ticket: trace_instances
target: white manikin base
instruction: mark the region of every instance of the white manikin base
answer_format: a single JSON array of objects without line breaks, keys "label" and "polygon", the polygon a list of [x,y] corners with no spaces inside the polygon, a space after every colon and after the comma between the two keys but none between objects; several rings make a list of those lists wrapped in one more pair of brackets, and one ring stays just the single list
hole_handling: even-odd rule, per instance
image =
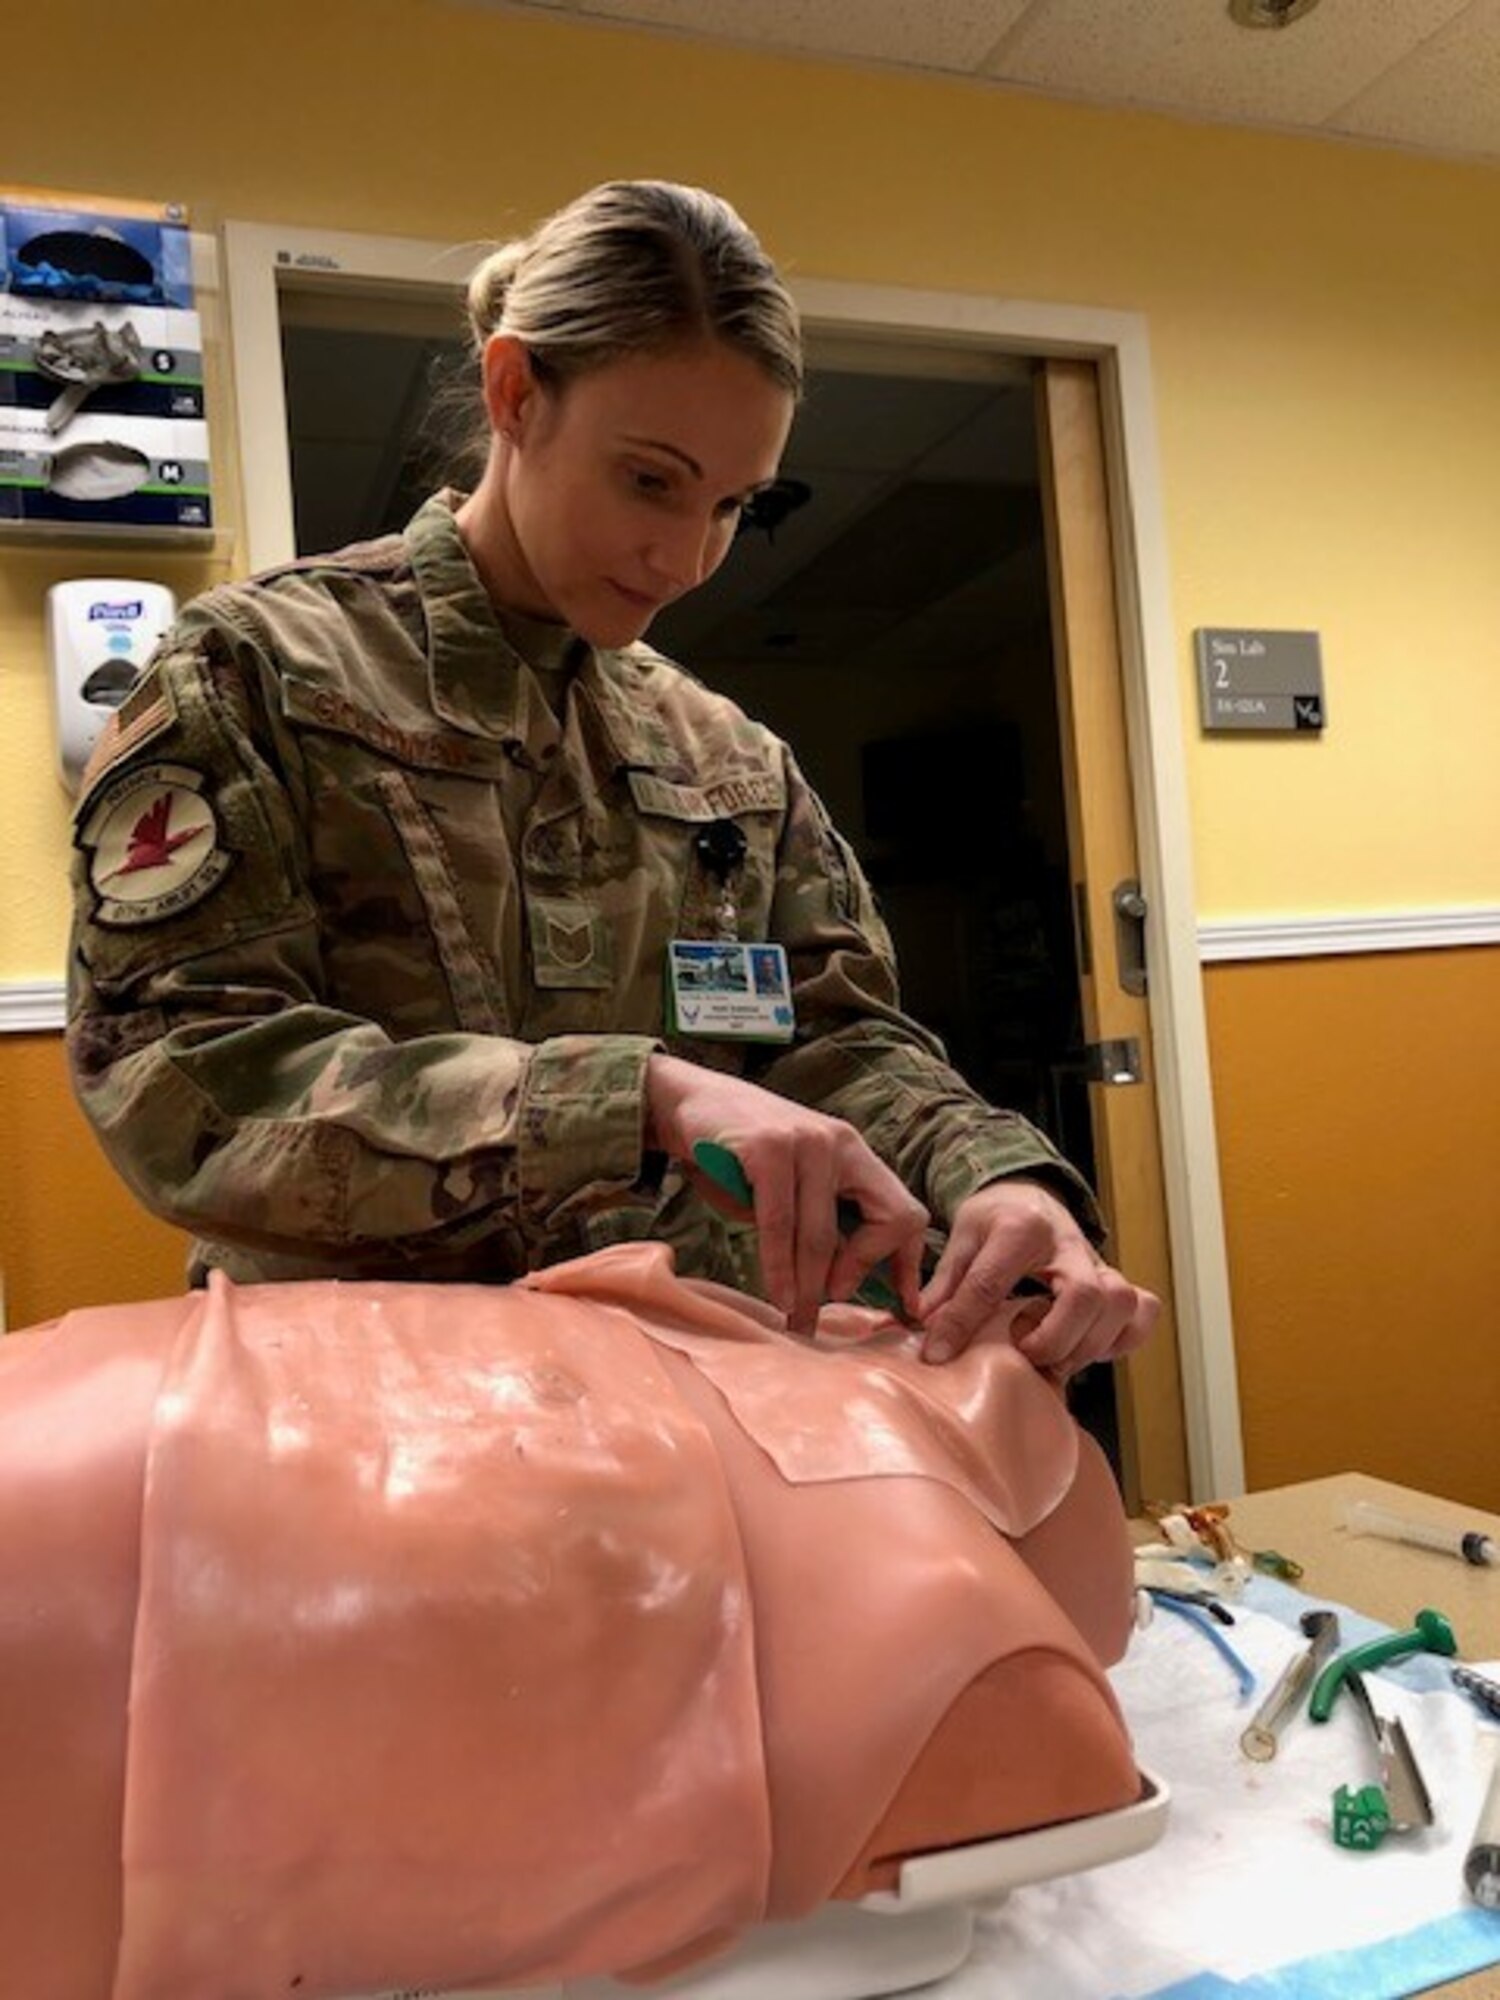
[{"label": "white manikin base", "polygon": [[956,1970],[967,1959],[973,1943],[974,1915],[968,1905],[938,1906],[911,1912],[867,1909],[855,1904],[828,1903],[800,1921],[763,1923],[721,1959],[648,1987],[629,1988],[612,1980],[593,1980],[564,1987],[559,2000],[648,2000],[658,1994],[671,2000],[866,2000],[920,1988]]},{"label": "white manikin base", "polygon": [[1164,1833],[1170,1796],[1163,1782],[1143,1773],[1141,1798],[1128,1807],[1081,1820],[914,1858],[903,1865],[897,1890],[852,1903],[829,1903],[799,1921],[761,1925],[723,1957],[651,1986],[629,1986],[602,1977],[550,1988],[471,1991],[466,2000],[678,2000],[868,2000],[921,1987],[946,1976],[965,1962],[972,1944],[975,1905],[993,1906],[1014,1888],[1079,1872],[1142,1852]]}]

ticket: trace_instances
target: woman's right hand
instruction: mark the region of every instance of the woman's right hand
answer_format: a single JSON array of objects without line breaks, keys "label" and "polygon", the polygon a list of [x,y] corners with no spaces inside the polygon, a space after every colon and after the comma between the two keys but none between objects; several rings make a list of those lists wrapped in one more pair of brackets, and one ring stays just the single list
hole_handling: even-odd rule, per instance
[{"label": "woman's right hand", "polygon": [[[761,1270],[768,1295],[797,1333],[811,1333],[824,1300],[847,1298],[871,1268],[888,1258],[893,1282],[909,1317],[916,1319],[923,1241],[930,1216],[851,1125],[745,1081],[676,1057],[656,1053],[647,1063],[648,1144],[679,1162],[716,1207],[727,1204],[693,1166],[693,1145],[705,1139],[728,1148],[737,1156],[753,1191]],[[863,1215],[861,1226],[845,1237],[838,1231],[838,1200],[852,1201]]]}]

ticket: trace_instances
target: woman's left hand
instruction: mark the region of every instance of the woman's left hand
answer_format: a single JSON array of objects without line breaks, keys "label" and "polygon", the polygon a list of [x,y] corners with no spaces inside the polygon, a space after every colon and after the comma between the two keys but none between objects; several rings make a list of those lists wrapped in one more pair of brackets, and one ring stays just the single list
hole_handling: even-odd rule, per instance
[{"label": "woman's left hand", "polygon": [[1157,1296],[1133,1284],[1099,1257],[1064,1204],[1038,1183],[1008,1179],[984,1186],[960,1204],[943,1254],[919,1301],[925,1361],[947,1361],[962,1351],[997,1318],[1014,1316],[1014,1288],[1024,1277],[1039,1280],[1051,1294],[1051,1302],[1014,1344],[1036,1367],[1062,1378],[1095,1361],[1116,1359],[1145,1343],[1161,1310]]}]

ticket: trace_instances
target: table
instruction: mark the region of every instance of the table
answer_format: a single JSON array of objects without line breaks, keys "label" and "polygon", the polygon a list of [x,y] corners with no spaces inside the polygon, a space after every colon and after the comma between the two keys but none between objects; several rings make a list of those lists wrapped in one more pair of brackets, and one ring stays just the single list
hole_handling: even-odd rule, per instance
[{"label": "table", "polygon": [[[1359,1498],[1427,1520],[1486,1531],[1500,1541],[1500,1518],[1363,1474],[1346,1473],[1237,1498],[1231,1502],[1229,1523],[1237,1539],[1249,1549],[1274,1549],[1300,1563],[1305,1571],[1298,1588],[1346,1605],[1395,1628],[1408,1628],[1417,1610],[1430,1605],[1446,1613],[1457,1635],[1462,1659],[1500,1659],[1500,1568],[1473,1567],[1454,1557],[1369,1536],[1351,1536],[1337,1525],[1345,1502]],[[1500,2000],[1500,1966],[1430,1990],[1460,2000]],[[1141,1540],[1155,1533],[1154,1525],[1144,1525]]]}]

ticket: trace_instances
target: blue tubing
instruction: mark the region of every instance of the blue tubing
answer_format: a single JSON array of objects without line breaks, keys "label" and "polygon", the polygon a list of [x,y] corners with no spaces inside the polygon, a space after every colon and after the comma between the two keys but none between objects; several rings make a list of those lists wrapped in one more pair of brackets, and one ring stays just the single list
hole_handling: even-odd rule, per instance
[{"label": "blue tubing", "polygon": [[1256,1677],[1253,1671],[1224,1637],[1217,1624],[1196,1606],[1164,1593],[1150,1590],[1149,1594],[1155,1604],[1194,1625],[1209,1640],[1230,1666],[1236,1678],[1241,1702],[1249,1698],[1256,1685]]}]

